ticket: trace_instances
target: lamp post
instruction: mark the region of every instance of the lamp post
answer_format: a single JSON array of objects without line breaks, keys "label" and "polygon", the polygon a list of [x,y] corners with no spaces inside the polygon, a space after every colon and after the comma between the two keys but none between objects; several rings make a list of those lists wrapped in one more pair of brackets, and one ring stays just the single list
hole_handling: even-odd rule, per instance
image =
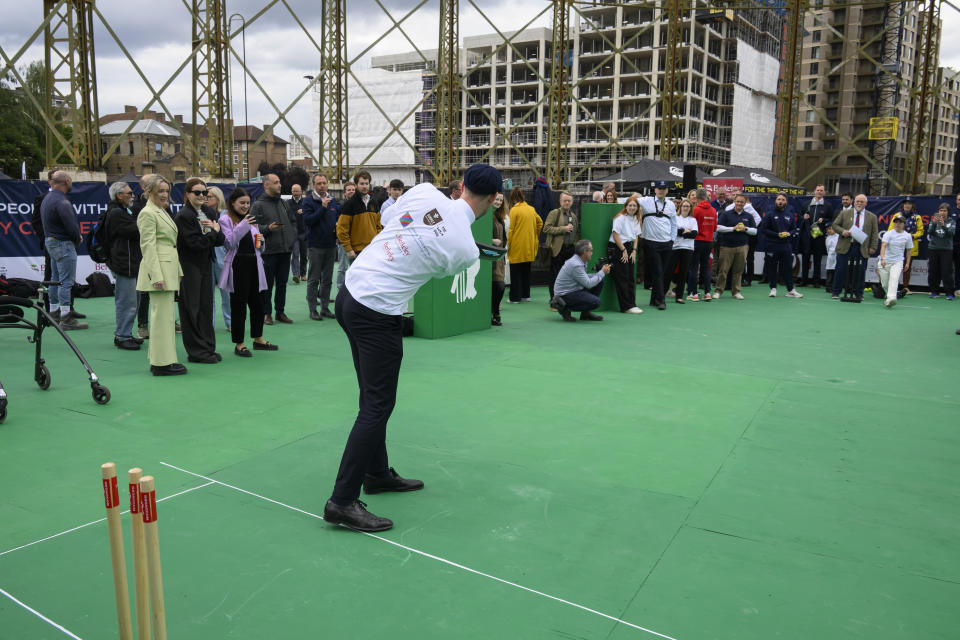
[{"label": "lamp post", "polygon": [[234,18],[238,18],[241,22],[242,26],[241,34],[242,40],[242,64],[244,68],[244,122],[245,170],[245,177],[248,182],[250,175],[249,152],[249,141],[245,138],[249,138],[248,115],[247,86],[247,72],[245,56],[245,39],[246,21],[244,16],[238,13],[234,13],[229,17],[228,22],[232,25]]},{"label": "lamp post", "polygon": [[[318,170],[320,169],[319,152],[321,142],[320,135],[322,131],[323,105],[322,99],[320,102],[318,124],[317,139],[318,151],[317,164]],[[313,84],[314,83],[315,76],[309,75],[302,76]],[[313,98],[311,97],[311,103]],[[312,155],[312,149],[310,151]]]}]

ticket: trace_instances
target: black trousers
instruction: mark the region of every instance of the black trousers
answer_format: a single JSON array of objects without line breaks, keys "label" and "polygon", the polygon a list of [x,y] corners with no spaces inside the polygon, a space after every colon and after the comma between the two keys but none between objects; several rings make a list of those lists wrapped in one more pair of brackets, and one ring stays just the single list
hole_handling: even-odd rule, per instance
[{"label": "black trousers", "polygon": [[557,256],[551,258],[549,285],[549,293],[551,300],[554,295],[554,283],[563,265],[568,259],[574,255],[574,249],[573,245],[563,245],[560,250]]},{"label": "black trousers", "polygon": [[942,292],[948,295],[953,295],[955,285],[954,276],[954,268],[952,250],[948,249],[939,250],[935,249],[928,251],[928,268],[929,278],[928,282],[931,294],[939,294],[941,291],[940,283],[943,282],[943,287]]},{"label": "black trousers", "polygon": [[713,248],[713,241],[695,241],[695,246],[693,255],[688,272],[688,290],[690,294],[698,293],[698,279],[706,294],[710,294],[711,284],[710,261],[710,254]]},{"label": "black trousers", "polygon": [[765,259],[770,268],[767,271],[769,282],[770,289],[776,288],[779,280],[783,281],[789,291],[794,289],[793,271],[794,255],[790,249],[779,251],[765,253]]},{"label": "black trousers", "polygon": [[[634,276],[635,263],[631,262],[622,262],[623,252],[613,243],[608,243],[607,257],[611,262],[611,275],[614,281],[620,312],[624,312],[636,306],[636,284]],[[624,246],[628,255],[633,252],[633,242],[625,242]]]},{"label": "black trousers", "polygon": [[522,299],[530,299],[530,277],[532,262],[525,262],[523,263],[512,263],[509,265],[511,282],[509,300],[512,302],[518,302]]},{"label": "black trousers", "polygon": [[[262,254],[262,259],[266,278],[267,290],[263,292],[263,306],[266,314],[271,315],[275,306],[277,315],[284,314],[287,283],[289,277],[292,253]],[[271,303],[271,296],[274,300],[273,307]],[[273,295],[274,287],[276,291]]]},{"label": "black trousers", "polygon": [[506,286],[503,280],[494,280],[492,283],[492,306],[491,311],[493,317],[500,317],[500,306],[505,292]]},{"label": "black trousers", "polygon": [[758,241],[757,236],[748,236],[748,251],[746,261],[746,269],[742,284],[749,286],[752,280],[755,276],[755,254],[756,246]]},{"label": "black trousers", "polygon": [[684,288],[686,284],[690,265],[694,255],[694,250],[688,249],[673,249],[664,275],[664,288],[666,291],[672,279],[675,287],[675,299],[683,299],[684,295]]},{"label": "black trousers", "polygon": [[665,302],[664,274],[672,252],[672,241],[662,242],[643,240],[644,249],[646,260],[645,273],[651,284],[651,290],[650,305],[658,305]]},{"label": "black trousers", "polygon": [[345,503],[358,499],[365,473],[379,474],[388,470],[388,457],[385,443],[386,427],[396,402],[397,388],[403,352],[402,341],[402,316],[386,315],[370,309],[353,298],[347,288],[343,287],[339,291],[335,304],[335,314],[349,341],[359,386],[359,410],[345,447],[332,496],[336,502]]},{"label": "black trousers", "polygon": [[138,292],[138,298],[137,319],[138,327],[147,327],[149,319],[149,292]]},{"label": "black trousers", "polygon": [[952,254],[953,266],[953,282],[955,287],[960,285],[960,245],[954,244]]},{"label": "black trousers", "polygon": [[231,321],[231,339],[234,344],[244,343],[246,316],[248,308],[250,312],[250,334],[252,339],[262,338],[264,323],[263,298],[259,289],[259,278],[255,255],[237,254],[233,262],[233,291],[230,295]]},{"label": "black trousers", "polygon": [[212,270],[209,264],[201,269],[190,263],[181,262],[184,275],[180,282],[178,306],[182,332],[182,341],[188,356],[195,358],[211,358],[216,349],[216,342],[213,321],[213,293]]}]

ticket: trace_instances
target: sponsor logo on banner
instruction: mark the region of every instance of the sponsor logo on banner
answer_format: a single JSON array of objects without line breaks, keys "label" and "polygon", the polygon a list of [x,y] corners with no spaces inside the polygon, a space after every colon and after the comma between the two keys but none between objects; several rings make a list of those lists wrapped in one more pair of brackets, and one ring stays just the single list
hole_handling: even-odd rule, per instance
[{"label": "sponsor logo on banner", "polygon": [[770,179],[764,176],[754,172],[751,172],[750,175],[751,180],[762,183],[766,184],[770,183]]},{"label": "sponsor logo on banner", "polygon": [[455,295],[457,304],[461,304],[467,300],[476,298],[477,294],[477,290],[475,285],[477,276],[480,270],[480,261],[476,260],[471,266],[455,275],[453,281],[450,291],[451,294]]},{"label": "sponsor logo on banner", "polygon": [[682,167],[670,166],[669,169],[670,174],[680,178],[684,178],[684,173]]}]

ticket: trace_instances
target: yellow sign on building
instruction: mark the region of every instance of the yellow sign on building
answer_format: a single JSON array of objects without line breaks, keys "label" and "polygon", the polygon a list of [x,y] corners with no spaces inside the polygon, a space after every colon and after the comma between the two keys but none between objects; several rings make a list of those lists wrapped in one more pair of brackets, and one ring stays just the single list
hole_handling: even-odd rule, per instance
[{"label": "yellow sign on building", "polygon": [[899,120],[897,117],[871,117],[868,136],[870,140],[895,140],[898,134]]}]

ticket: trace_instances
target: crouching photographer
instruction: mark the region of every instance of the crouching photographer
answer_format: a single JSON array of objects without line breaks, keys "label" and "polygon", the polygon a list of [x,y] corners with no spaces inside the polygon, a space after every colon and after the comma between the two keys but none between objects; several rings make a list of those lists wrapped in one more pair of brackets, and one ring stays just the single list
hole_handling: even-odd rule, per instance
[{"label": "crouching photographer", "polygon": [[550,306],[555,307],[566,322],[573,322],[572,312],[579,311],[581,320],[601,321],[603,317],[591,312],[601,304],[599,296],[602,289],[604,276],[610,273],[611,265],[606,261],[601,261],[597,273],[587,274],[586,266],[592,257],[593,247],[589,240],[583,239],[574,245],[575,254],[564,263],[557,277],[554,287],[555,294]]}]

